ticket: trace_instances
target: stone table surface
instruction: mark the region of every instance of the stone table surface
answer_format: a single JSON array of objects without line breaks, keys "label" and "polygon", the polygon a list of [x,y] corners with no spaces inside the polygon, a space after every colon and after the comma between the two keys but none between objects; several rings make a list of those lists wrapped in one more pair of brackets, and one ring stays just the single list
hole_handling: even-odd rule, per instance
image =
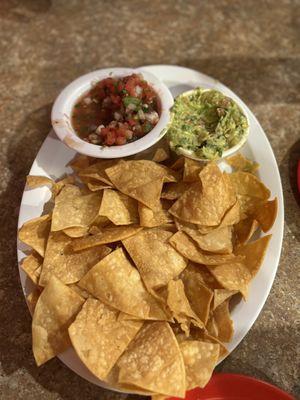
[{"label": "stone table surface", "polygon": [[16,260],[16,228],[20,202],[26,176],[38,150],[50,130],[50,113],[52,102],[64,86],[80,75],[95,69],[110,66],[136,66],[148,64],[174,64],[190,67],[219,79],[243,98],[257,116],[267,134],[275,153],[282,179],[285,202],[285,232],[280,264],[274,284],[265,306],[250,332],[238,347],[219,367],[221,371],[249,374],[275,384],[299,397],[299,293],[300,231],[300,208],[295,183],[295,167],[300,154],[300,1],[294,0],[204,0],[198,1],[160,0],[109,0],[0,0],[0,141],[0,191],[1,230],[0,312],[0,399],[52,400],[95,399],[122,399],[135,397],[113,393],[92,385],[77,376],[55,358],[39,369],[35,365],[31,350],[31,319],[21,291]]}]

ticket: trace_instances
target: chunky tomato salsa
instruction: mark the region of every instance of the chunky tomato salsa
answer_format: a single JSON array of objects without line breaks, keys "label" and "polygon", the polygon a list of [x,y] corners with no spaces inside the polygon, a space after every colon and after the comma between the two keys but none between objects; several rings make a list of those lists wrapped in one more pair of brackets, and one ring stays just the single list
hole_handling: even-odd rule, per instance
[{"label": "chunky tomato salsa", "polygon": [[96,145],[104,145],[108,146],[117,145],[123,145],[129,142],[135,141],[150,132],[157,123],[159,119],[159,99],[156,93],[140,74],[134,74],[120,78],[109,77],[95,84],[90,91],[80,98],[74,107],[72,115],[72,125],[76,132],[83,140]]}]

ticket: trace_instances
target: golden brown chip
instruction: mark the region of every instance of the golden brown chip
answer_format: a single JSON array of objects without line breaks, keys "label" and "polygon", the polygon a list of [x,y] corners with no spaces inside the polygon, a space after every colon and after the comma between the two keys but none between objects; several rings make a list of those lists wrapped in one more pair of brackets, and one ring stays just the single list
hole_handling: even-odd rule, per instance
[{"label": "golden brown chip", "polygon": [[64,229],[63,232],[68,236],[74,238],[76,238],[84,236],[89,232],[89,230],[88,226],[84,226],[86,227],[72,227]]},{"label": "golden brown chip", "polygon": [[43,259],[38,253],[34,252],[32,252],[32,253],[23,259],[22,259],[21,263],[21,267],[23,270],[29,277],[32,281],[34,283],[37,285],[41,271],[41,267],[43,263]]},{"label": "golden brown chip", "polygon": [[219,360],[224,358],[224,357],[228,355],[229,352],[222,342],[215,337],[207,333],[206,331],[198,329],[193,329],[192,333],[192,337],[198,340],[210,343],[218,344],[219,346]]},{"label": "golden brown chip", "polygon": [[70,161],[68,165],[69,166],[75,171],[77,172],[89,166],[92,160],[92,158],[84,155],[77,154],[75,158]]},{"label": "golden brown chip", "polygon": [[170,224],[174,221],[172,217],[167,211],[170,206],[168,202],[164,201],[159,201],[156,207],[152,209],[148,208],[144,204],[140,203],[138,205],[138,209],[140,221],[140,225],[144,227],[148,227],[150,228],[160,226],[166,224]]},{"label": "golden brown chip", "polygon": [[136,234],[144,228],[135,225],[131,225],[127,226],[111,227],[103,228],[100,232],[83,238],[76,239],[72,242],[72,246],[74,251],[78,251],[86,249],[105,244],[111,243],[125,239]]},{"label": "golden brown chip", "polygon": [[51,222],[51,215],[43,215],[43,216],[36,218],[30,220],[24,223],[22,227],[20,228],[18,236],[20,240],[28,245],[36,251],[43,257],[45,252],[46,245],[49,234]]},{"label": "golden brown chip", "polygon": [[79,283],[80,286],[105,303],[123,312],[137,317],[141,319],[151,319],[164,320],[169,319],[154,297],[147,292],[142,281],[139,273],[126,257],[122,248],[119,248],[103,259],[97,264],[83,277]]},{"label": "golden brown chip", "polygon": [[29,310],[31,314],[32,315],[33,315],[37,302],[41,294],[41,291],[36,287],[26,298],[27,303]]},{"label": "golden brown chip", "polygon": [[211,230],[211,231],[203,235],[199,230],[197,224],[192,224],[176,219],[175,222],[178,229],[188,234],[198,245],[202,250],[215,253],[222,254],[228,254],[232,252],[232,227],[226,226]]},{"label": "golden brown chip", "polygon": [[205,164],[204,164],[200,162],[189,158],[185,158],[184,161],[183,178],[183,182],[192,182],[199,181],[199,174],[203,168]]},{"label": "golden brown chip", "polygon": [[101,191],[108,188],[111,188],[111,186],[107,184],[102,183],[98,181],[95,181],[88,179],[81,178],[84,183],[86,183],[90,191],[94,192]]},{"label": "golden brown chip", "polygon": [[76,283],[71,283],[73,284],[69,284],[68,287],[75,291],[78,294],[83,298],[86,299],[90,297],[94,297],[91,294],[82,288]]},{"label": "golden brown chip", "polygon": [[170,244],[183,256],[192,261],[196,263],[207,265],[216,265],[230,261],[235,260],[237,261],[241,259],[237,257],[233,254],[228,254],[224,255],[205,252],[187,235],[181,231],[177,231],[169,240]]},{"label": "golden brown chip", "polygon": [[243,296],[245,299],[247,296],[249,283],[252,277],[247,267],[242,263],[233,262],[216,266],[210,266],[210,272],[215,278],[225,289],[232,290],[238,290]]},{"label": "golden brown chip", "polygon": [[137,223],[139,222],[138,206],[136,200],[122,193],[109,189],[104,189],[99,215],[106,217],[116,225],[127,225]]},{"label": "golden brown chip", "polygon": [[201,181],[192,183],[190,187],[173,205],[170,209],[169,212],[181,220],[196,224],[214,226],[219,225],[226,211],[235,203],[236,199],[234,192],[226,175],[221,172],[217,165],[211,163],[203,168],[199,175]]},{"label": "golden brown chip", "polygon": [[166,161],[170,156],[169,152],[169,148],[167,147],[160,147],[156,149],[152,159],[152,161],[159,163]]},{"label": "golden brown chip", "polygon": [[238,153],[226,159],[226,162],[232,167],[236,170],[252,173],[256,172],[259,168],[259,164],[254,161],[249,160],[240,153]]},{"label": "golden brown chip", "polygon": [[218,344],[196,341],[192,341],[188,340],[180,343],[180,349],[182,353],[184,361],[186,373],[186,389],[189,390],[198,387],[203,388],[207,384],[211,377],[213,371],[217,363],[219,355],[219,350],[220,348]]},{"label": "golden brown chip", "polygon": [[101,198],[98,193],[88,194],[86,195],[81,192],[80,188],[74,185],[68,185],[64,186],[64,187],[55,199],[55,204],[52,217],[51,231],[58,231],[73,227],[87,227],[94,221],[97,216],[99,211]]},{"label": "golden brown chip", "polygon": [[271,239],[272,235],[267,235],[257,240],[238,247],[235,252],[238,255],[245,257],[244,263],[253,278],[256,275],[260,268],[264,259],[270,239]]},{"label": "golden brown chip", "polygon": [[182,280],[178,279],[179,280],[172,280],[168,283],[167,292],[167,304],[171,311],[173,316],[180,324],[182,329],[188,337],[189,333],[190,324],[192,323],[200,328],[204,328],[204,325],[193,310],[185,293],[185,289]]},{"label": "golden brown chip", "polygon": [[119,375],[119,383],[132,384],[145,390],[170,396],[184,397],[185,393],[185,369],[183,359],[175,335],[167,322],[152,322],[144,325],[127,349],[118,362],[120,370]]},{"label": "golden brown chip", "polygon": [[87,272],[90,268],[109,253],[111,249],[105,246],[84,250],[76,253],[72,248],[72,239],[63,233],[61,232],[51,232],[48,241],[42,270],[39,282],[40,286],[45,286],[49,280],[52,274],[54,274],[63,282],[67,284],[73,283],[79,281]]},{"label": "golden brown chip", "polygon": [[122,163],[122,161],[110,160],[101,160],[83,169],[81,169],[78,175],[83,180],[88,178],[90,180],[97,181],[105,184],[109,186],[113,186],[111,181],[107,175],[105,171],[105,169],[110,167],[116,164],[117,163]]},{"label": "golden brown chip", "polygon": [[71,341],[79,357],[88,369],[99,379],[104,380],[128,345],[135,336],[142,325],[142,322],[136,321],[118,321],[118,312],[96,299],[87,299],[82,309],[77,316],[75,320],[69,328],[69,333]]},{"label": "golden brown chip", "polygon": [[231,297],[235,294],[238,293],[236,290],[220,289],[215,289],[214,292],[213,311],[214,310],[221,304],[226,300]]},{"label": "golden brown chip", "polygon": [[164,186],[161,196],[161,198],[168,200],[175,200],[179,198],[190,186],[190,183],[181,181],[178,182],[170,183],[169,183]]},{"label": "golden brown chip", "polygon": [[180,277],[184,284],[184,288],[186,296],[192,308],[205,326],[208,319],[210,309],[210,305],[213,297],[213,292],[204,284],[202,276],[200,272],[200,268],[195,267],[189,264],[187,268],[181,273]]},{"label": "golden brown chip", "polygon": [[254,214],[255,210],[262,206],[264,204],[265,200],[260,199],[260,198],[247,195],[242,195],[238,194],[237,196],[240,208],[241,219],[244,219],[248,217],[246,216],[251,216]]},{"label": "golden brown chip", "polygon": [[257,220],[263,231],[264,232],[266,232],[271,229],[275,221],[277,214],[278,207],[278,203],[277,198],[262,204],[258,207],[255,210],[253,215],[256,220]]},{"label": "golden brown chip", "polygon": [[[208,322],[207,326],[208,332],[215,336],[222,342],[230,342],[232,338],[234,331],[233,326],[233,322],[230,316],[229,307],[229,301],[228,299],[222,303],[214,310],[211,318]],[[212,333],[211,331],[212,325],[214,325]],[[217,333],[216,336],[214,330],[216,329]]]},{"label": "golden brown chip", "polygon": [[130,160],[113,166],[107,169],[106,172],[110,179],[118,190],[127,195],[137,200],[150,208],[154,208],[159,200],[164,180],[168,177],[169,172],[167,168],[152,161],[146,160]]},{"label": "golden brown chip", "polygon": [[68,327],[73,321],[76,315],[79,311],[84,301],[79,295],[65,285],[53,275],[50,279],[48,284],[40,295],[35,308],[32,323],[32,331],[33,351],[36,362],[38,366],[42,364],[68,348],[70,344],[68,333]]},{"label": "golden brown chip", "polygon": [[239,245],[243,244],[249,241],[257,229],[259,225],[257,221],[251,217],[247,217],[247,218],[242,220],[234,226],[234,230],[235,234],[236,242]]},{"label": "golden brown chip", "polygon": [[55,184],[55,182],[50,178],[43,176],[38,176],[29,175],[26,179],[26,185],[31,189],[33,189],[42,186],[48,186],[52,188]]},{"label": "golden brown chip", "polygon": [[235,172],[229,175],[230,180],[237,194],[243,196],[248,196],[256,198],[265,201],[270,197],[270,190],[254,175],[250,173],[244,172],[238,171],[240,172]]},{"label": "golden brown chip", "polygon": [[136,235],[122,241],[125,247],[137,267],[148,290],[159,288],[168,284],[168,282],[178,276],[186,266],[186,260],[167,242],[172,235],[172,232],[155,228],[157,229],[145,230],[140,232]]}]

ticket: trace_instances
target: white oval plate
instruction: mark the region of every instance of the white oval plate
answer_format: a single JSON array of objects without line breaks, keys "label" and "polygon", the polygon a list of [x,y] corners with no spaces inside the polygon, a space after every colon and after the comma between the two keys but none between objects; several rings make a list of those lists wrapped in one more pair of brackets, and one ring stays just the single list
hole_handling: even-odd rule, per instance
[{"label": "white oval plate", "polygon": [[[194,70],[176,66],[157,65],[142,67],[156,75],[169,87],[174,96],[198,86],[218,89],[227,94],[243,106],[247,113],[250,123],[250,131],[247,144],[242,148],[242,153],[260,164],[259,176],[271,191],[271,197],[278,196],[278,213],[276,221],[270,233],[273,235],[261,269],[251,284],[248,301],[238,303],[233,310],[232,315],[235,331],[232,341],[228,345],[229,352],[233,351],[245,336],[257,318],[266,300],[272,286],[277,269],[279,261],[282,244],[284,217],[282,186],[276,161],[270,144],[261,126],[249,108],[229,89],[219,82]],[[55,179],[71,171],[66,165],[74,157],[75,152],[63,144],[51,131],[42,146],[31,168],[30,174],[47,176]],[[24,222],[42,214],[44,204],[50,199],[50,191],[46,188],[39,188],[24,191],[20,208],[18,227],[20,227]],[[96,385],[115,390],[92,375],[82,363],[72,348],[59,355],[61,361],[76,373]],[[24,295],[27,296],[34,287],[19,266],[20,277]],[[18,262],[25,256],[24,250],[29,249],[18,241]]]}]

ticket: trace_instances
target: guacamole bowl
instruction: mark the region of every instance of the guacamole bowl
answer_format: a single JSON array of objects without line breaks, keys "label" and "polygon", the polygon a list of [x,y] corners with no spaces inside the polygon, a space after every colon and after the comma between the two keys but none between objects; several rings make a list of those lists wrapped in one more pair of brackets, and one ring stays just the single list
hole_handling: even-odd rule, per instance
[{"label": "guacamole bowl", "polygon": [[249,120],[246,111],[236,101],[219,91],[212,89],[198,87],[192,90],[187,91],[176,97],[171,113],[171,119],[167,129],[167,139],[172,150],[179,154],[199,161],[206,162],[223,159],[232,155],[239,150],[246,143],[249,132]]}]

